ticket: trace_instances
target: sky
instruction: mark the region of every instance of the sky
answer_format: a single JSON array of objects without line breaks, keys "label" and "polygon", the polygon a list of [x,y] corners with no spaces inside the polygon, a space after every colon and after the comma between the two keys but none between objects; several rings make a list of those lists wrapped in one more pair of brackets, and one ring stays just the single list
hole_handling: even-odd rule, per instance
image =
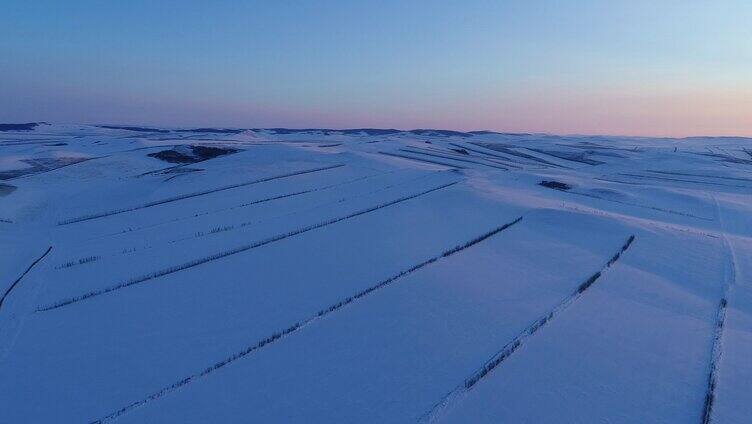
[{"label": "sky", "polygon": [[153,125],[167,127],[204,126],[224,127],[427,128],[587,134],[675,136],[704,135],[752,135],[752,3],[748,0],[612,0],[465,1],[381,0],[158,1],[4,0],[0,17],[0,122],[42,121],[68,123]]}]

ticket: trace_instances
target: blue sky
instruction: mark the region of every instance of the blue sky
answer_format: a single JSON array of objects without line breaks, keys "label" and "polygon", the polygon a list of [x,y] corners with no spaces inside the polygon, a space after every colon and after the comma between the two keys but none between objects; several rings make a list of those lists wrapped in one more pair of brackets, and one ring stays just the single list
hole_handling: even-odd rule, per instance
[{"label": "blue sky", "polygon": [[739,0],[715,1],[406,1],[128,1],[5,1],[0,20],[0,122],[35,121],[191,126],[374,127],[472,129],[566,133],[657,135],[752,135],[752,2]]}]

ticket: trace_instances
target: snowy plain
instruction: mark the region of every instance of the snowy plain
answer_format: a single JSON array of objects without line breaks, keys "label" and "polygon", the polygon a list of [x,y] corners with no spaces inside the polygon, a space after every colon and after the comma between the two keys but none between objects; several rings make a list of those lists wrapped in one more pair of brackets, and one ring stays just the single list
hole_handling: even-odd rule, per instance
[{"label": "snowy plain", "polygon": [[752,139],[699,137],[682,139],[410,130],[179,129],[42,124],[0,129],[0,345],[0,423],[87,422],[160,423],[254,422],[493,423],[747,423],[752,411]]}]

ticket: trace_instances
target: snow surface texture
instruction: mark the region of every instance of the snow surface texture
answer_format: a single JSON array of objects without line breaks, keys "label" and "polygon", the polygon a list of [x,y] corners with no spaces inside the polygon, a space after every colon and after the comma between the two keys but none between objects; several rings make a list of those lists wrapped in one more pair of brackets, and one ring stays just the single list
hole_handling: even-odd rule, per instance
[{"label": "snow surface texture", "polygon": [[413,130],[162,129],[138,127],[28,124],[0,127],[0,345],[0,423],[82,422],[447,423],[747,423],[752,411],[752,140],[740,138],[653,139]]}]

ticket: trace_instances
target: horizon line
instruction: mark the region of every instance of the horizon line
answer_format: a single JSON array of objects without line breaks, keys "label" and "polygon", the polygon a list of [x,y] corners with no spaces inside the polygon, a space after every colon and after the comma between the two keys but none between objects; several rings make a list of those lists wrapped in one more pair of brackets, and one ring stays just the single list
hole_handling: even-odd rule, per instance
[{"label": "horizon line", "polygon": [[129,130],[129,127],[147,130],[152,129],[175,131],[186,130],[222,130],[245,131],[278,130],[283,130],[299,132],[312,131],[322,131],[341,132],[362,130],[393,131],[407,133],[419,131],[451,132],[459,134],[478,135],[491,134],[517,136],[547,136],[570,137],[600,137],[623,138],[666,139],[680,140],[685,139],[711,138],[718,139],[752,139],[752,135],[700,135],[678,136],[641,135],[590,133],[563,133],[532,131],[509,131],[485,129],[464,131],[455,129],[439,128],[418,128],[406,129],[391,127],[358,127],[342,128],[320,127],[295,127],[273,126],[263,127],[213,126],[167,126],[152,124],[113,123],[100,123],[96,124],[90,123],[43,121],[0,123],[0,126],[11,125],[76,125],[102,128],[113,127],[121,127],[109,129],[118,129]]}]

